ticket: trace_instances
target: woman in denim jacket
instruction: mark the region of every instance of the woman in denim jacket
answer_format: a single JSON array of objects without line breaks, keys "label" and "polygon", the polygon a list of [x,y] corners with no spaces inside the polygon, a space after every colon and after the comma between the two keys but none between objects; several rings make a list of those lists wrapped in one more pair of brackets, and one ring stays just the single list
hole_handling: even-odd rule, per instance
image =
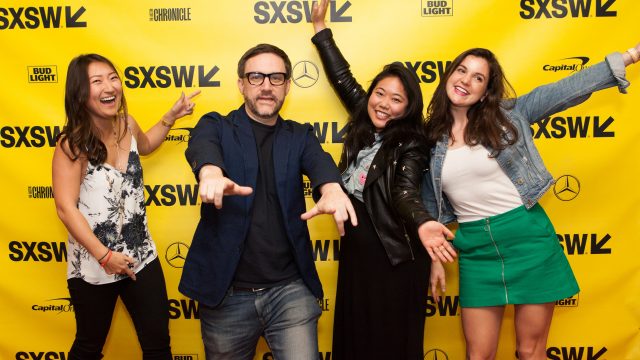
[{"label": "woman in denim jacket", "polygon": [[[531,124],[585,101],[593,92],[615,86],[623,93],[629,84],[625,77],[625,66],[638,61],[640,57],[640,44],[622,54],[616,53],[607,56],[606,60],[554,83],[539,87],[515,100],[509,96],[513,91],[493,53],[488,50],[478,48],[467,50],[458,56],[447,70],[437,88],[427,110],[428,136],[432,144],[430,173],[423,182],[423,199],[428,210],[442,223],[458,222],[460,227],[453,242],[459,253],[460,295],[463,328],[467,349],[467,359],[491,359],[495,357],[505,304],[514,304],[517,351],[520,359],[546,359],[545,352],[555,301],[577,294],[579,288],[568,262],[557,240],[554,228],[538,201],[554,182],[537,151],[530,133]],[[441,264],[434,264],[431,271],[444,273]],[[437,284],[432,283],[431,287],[437,299]]]}]

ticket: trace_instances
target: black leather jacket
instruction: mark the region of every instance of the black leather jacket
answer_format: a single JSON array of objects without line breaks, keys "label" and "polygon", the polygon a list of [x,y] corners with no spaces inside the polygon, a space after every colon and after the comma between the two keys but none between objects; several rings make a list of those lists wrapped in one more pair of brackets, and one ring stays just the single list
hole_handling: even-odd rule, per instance
[{"label": "black leather jacket", "polygon": [[[417,227],[428,220],[436,220],[425,210],[420,194],[423,172],[427,169],[429,162],[429,150],[426,144],[408,138],[406,143],[392,144],[384,144],[376,154],[369,169],[363,191],[363,198],[367,210],[390,261],[394,265],[414,259],[414,251],[425,251],[418,237]],[[318,50],[325,70],[332,85],[350,114],[366,99],[366,93],[350,72],[348,63],[339,50],[334,41],[330,29],[325,29],[315,35],[312,39]],[[346,169],[352,156],[357,156],[357,154],[348,154],[347,148],[343,148],[339,167],[342,172]]]}]

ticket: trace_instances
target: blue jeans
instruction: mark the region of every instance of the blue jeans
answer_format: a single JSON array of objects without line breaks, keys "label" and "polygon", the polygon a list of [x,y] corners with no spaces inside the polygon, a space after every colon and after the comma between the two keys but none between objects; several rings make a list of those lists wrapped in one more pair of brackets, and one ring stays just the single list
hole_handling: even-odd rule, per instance
[{"label": "blue jeans", "polygon": [[275,359],[282,360],[318,359],[317,321],[322,312],[316,299],[300,279],[287,284],[254,292],[248,291],[235,291],[231,288],[219,306],[212,308],[201,304],[200,309],[201,330],[207,359],[253,360],[259,337],[263,335]]}]

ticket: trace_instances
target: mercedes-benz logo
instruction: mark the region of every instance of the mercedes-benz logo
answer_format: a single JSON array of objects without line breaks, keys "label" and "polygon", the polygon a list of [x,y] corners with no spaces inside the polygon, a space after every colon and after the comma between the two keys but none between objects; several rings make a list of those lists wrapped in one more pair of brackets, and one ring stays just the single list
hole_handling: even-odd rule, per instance
[{"label": "mercedes-benz logo", "polygon": [[292,78],[294,83],[298,86],[302,88],[307,88],[313,86],[317,81],[319,77],[319,70],[317,66],[313,63],[309,61],[304,60],[295,64],[293,68],[293,74]]},{"label": "mercedes-benz logo", "polygon": [[447,360],[449,359],[447,354],[443,351],[439,349],[430,349],[424,356],[424,360]]},{"label": "mercedes-benz logo", "polygon": [[188,250],[189,250],[189,246],[181,242],[175,242],[168,246],[165,254],[165,258],[168,264],[173,267],[178,268],[182,268],[184,264]]},{"label": "mercedes-benz logo", "polygon": [[568,201],[572,200],[577,197],[580,192],[580,184],[579,180],[575,177],[571,175],[562,175],[557,179],[553,189],[555,195],[559,200],[564,201]]}]

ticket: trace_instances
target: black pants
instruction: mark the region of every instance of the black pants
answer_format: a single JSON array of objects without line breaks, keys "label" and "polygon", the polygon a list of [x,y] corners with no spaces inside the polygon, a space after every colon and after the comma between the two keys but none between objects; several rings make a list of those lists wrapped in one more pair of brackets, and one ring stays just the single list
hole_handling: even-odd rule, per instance
[{"label": "black pants", "polygon": [[68,286],[75,313],[77,330],[75,339],[69,354],[69,359],[93,360],[102,358],[102,350],[109,331],[116,302],[120,296],[132,319],[143,354],[143,359],[171,359],[170,339],[168,326],[169,322],[169,308],[166,288],[160,261],[156,259],[136,274],[137,281],[133,281],[129,278],[108,284],[92,285],[79,278],[67,279]]}]

